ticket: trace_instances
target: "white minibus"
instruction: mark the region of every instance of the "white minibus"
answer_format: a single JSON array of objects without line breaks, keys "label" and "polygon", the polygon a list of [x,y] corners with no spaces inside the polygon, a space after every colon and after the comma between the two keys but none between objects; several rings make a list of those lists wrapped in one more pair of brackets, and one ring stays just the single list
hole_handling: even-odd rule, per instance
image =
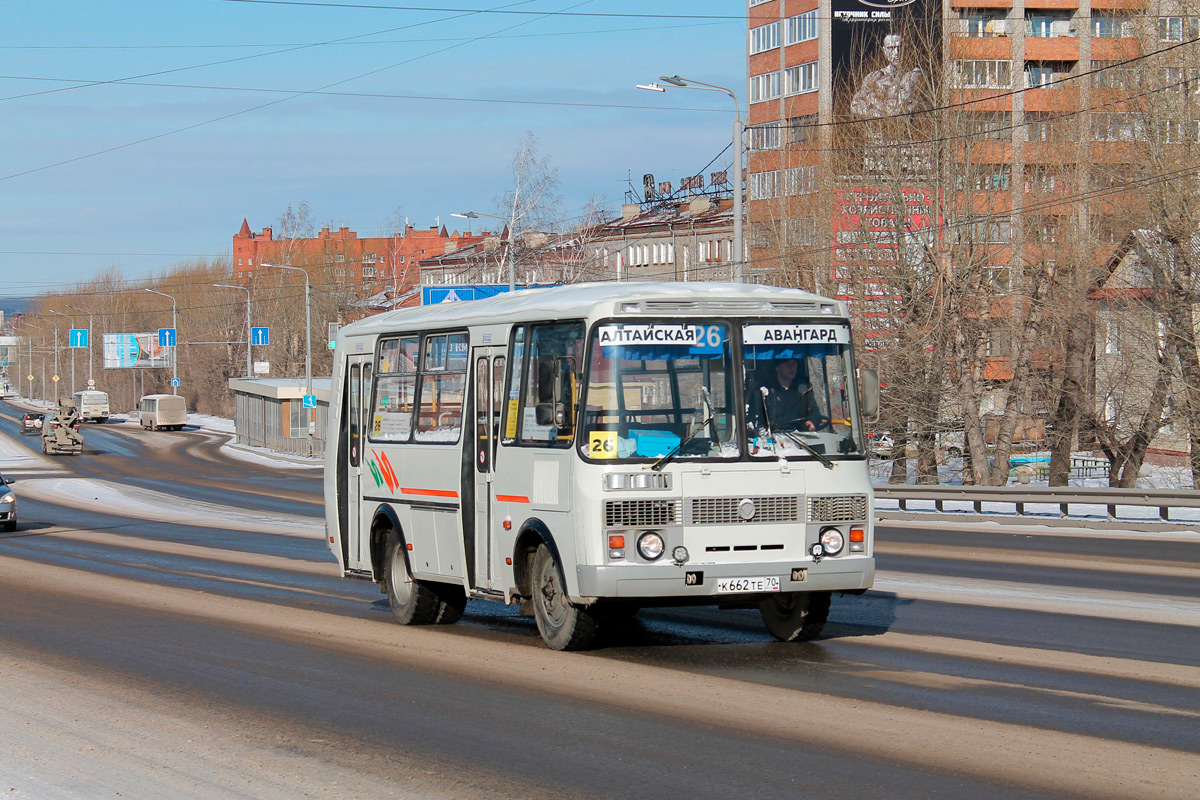
[{"label": "white minibus", "polygon": [[141,397],[138,406],[139,423],[142,427],[151,430],[181,430],[186,423],[187,417],[185,397],[169,394],[154,394]]},{"label": "white minibus", "polygon": [[74,393],[75,404],[81,422],[90,422],[105,423],[110,415],[109,398],[106,392],[91,390],[84,390]]},{"label": "white minibus", "polygon": [[375,581],[387,595],[395,619],[403,624],[452,623],[462,616],[468,597],[508,603],[534,616],[543,640],[554,649],[586,649],[606,620],[653,606],[709,605],[758,609],[770,633],[786,642],[812,639],[823,629],[833,592],[862,593],[874,582],[872,499],[862,418],[877,413],[879,391],[876,373],[865,370],[859,395],[845,304],[802,291],[722,283],[603,283],[524,290],[483,300],[418,307],[372,316],[340,329],[336,341],[325,470],[327,542],[344,576]]}]

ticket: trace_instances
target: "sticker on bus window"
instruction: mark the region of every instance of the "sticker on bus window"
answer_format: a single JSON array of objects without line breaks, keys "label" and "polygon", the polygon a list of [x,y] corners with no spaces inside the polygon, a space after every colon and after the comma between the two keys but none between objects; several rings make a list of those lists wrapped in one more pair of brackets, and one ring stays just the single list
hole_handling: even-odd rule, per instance
[{"label": "sticker on bus window", "polygon": [[618,435],[616,431],[590,431],[588,453],[592,459],[607,459],[617,457]]},{"label": "sticker on bus window", "polygon": [[825,324],[773,324],[771,325],[747,325],[744,330],[744,341],[746,345],[788,345],[811,344],[850,344],[850,331],[848,326]]},{"label": "sticker on bus window", "polygon": [[376,437],[380,436],[382,429],[382,415],[377,413],[374,417],[372,429],[372,436]]},{"label": "sticker on bus window", "polygon": [[517,399],[510,399],[508,405],[508,409],[506,418],[505,439],[511,440],[516,437],[517,423],[517,414],[519,398]]}]

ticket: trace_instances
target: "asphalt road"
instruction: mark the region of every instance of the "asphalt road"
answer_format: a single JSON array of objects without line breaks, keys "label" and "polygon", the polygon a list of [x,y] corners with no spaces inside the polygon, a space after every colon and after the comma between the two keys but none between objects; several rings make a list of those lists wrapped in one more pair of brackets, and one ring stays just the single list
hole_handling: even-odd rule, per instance
[{"label": "asphalt road", "polygon": [[0,659],[0,790],[13,797],[266,797],[897,798],[1196,797],[1200,792],[1200,536],[1194,532],[1120,535],[1082,530],[914,525],[879,527],[877,588],[861,597],[836,596],[827,630],[817,642],[791,646],[771,640],[754,611],[650,610],[605,631],[601,649],[581,655],[545,650],[532,621],[502,606],[472,601],[462,622],[452,627],[405,628],[395,625],[376,586],[340,580],[322,538],[319,471],[275,468],[230,458],[220,447],[225,437],[198,431],[149,433],[130,425],[86,426],[83,456],[45,458],[15,431],[19,410],[0,403],[0,464],[21,498],[22,528],[0,536]]}]

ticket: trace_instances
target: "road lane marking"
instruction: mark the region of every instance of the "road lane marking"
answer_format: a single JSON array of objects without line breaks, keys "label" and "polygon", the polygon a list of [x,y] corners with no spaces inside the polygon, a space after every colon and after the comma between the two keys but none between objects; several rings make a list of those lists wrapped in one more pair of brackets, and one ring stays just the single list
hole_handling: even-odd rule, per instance
[{"label": "road lane marking", "polygon": [[1169,624],[1200,627],[1200,600],[1124,592],[1106,589],[1092,589],[969,578],[932,577],[917,573],[878,570],[873,589],[880,592],[889,592],[904,598],[966,604],[977,606],[1117,619],[1158,624]]},{"label": "road lane marking", "polygon": [[[1144,795],[1192,800],[1200,777],[1200,761],[1191,753],[1086,735],[909,708],[632,663],[586,654],[563,655],[526,642],[488,641],[431,630],[385,624],[379,620],[216,595],[0,557],[0,579],[14,586],[101,602],[154,608],[162,613],[261,630],[272,637],[287,634],[314,645],[391,659],[410,669],[426,669],[472,682],[483,678],[522,690],[612,706],[643,715],[661,714],[707,727],[719,726],[777,738],[789,738],[941,770],[961,771],[1008,785],[1017,784],[1043,792],[1118,799]],[[628,686],[653,686],[655,691],[630,693]]]},{"label": "road lane marking", "polygon": [[1062,568],[1108,572],[1200,579],[1200,564],[1192,566],[1181,566],[1176,562],[1118,558],[1102,556],[1077,555],[1031,551],[1022,552],[998,548],[978,547],[965,543],[929,545],[895,542],[881,542],[876,539],[875,554],[1025,566],[1032,568]]}]

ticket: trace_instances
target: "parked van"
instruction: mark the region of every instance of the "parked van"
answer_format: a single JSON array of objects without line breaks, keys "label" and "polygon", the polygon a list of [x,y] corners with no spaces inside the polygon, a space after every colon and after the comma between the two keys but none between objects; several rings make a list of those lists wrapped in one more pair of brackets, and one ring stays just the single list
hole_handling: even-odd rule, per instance
[{"label": "parked van", "polygon": [[109,398],[106,392],[91,390],[84,390],[74,393],[75,406],[82,422],[89,422],[105,423],[110,415]]},{"label": "parked van", "polygon": [[181,396],[164,394],[154,394],[142,397],[138,403],[139,422],[142,427],[152,430],[181,430],[186,422],[187,415],[185,399]]}]

